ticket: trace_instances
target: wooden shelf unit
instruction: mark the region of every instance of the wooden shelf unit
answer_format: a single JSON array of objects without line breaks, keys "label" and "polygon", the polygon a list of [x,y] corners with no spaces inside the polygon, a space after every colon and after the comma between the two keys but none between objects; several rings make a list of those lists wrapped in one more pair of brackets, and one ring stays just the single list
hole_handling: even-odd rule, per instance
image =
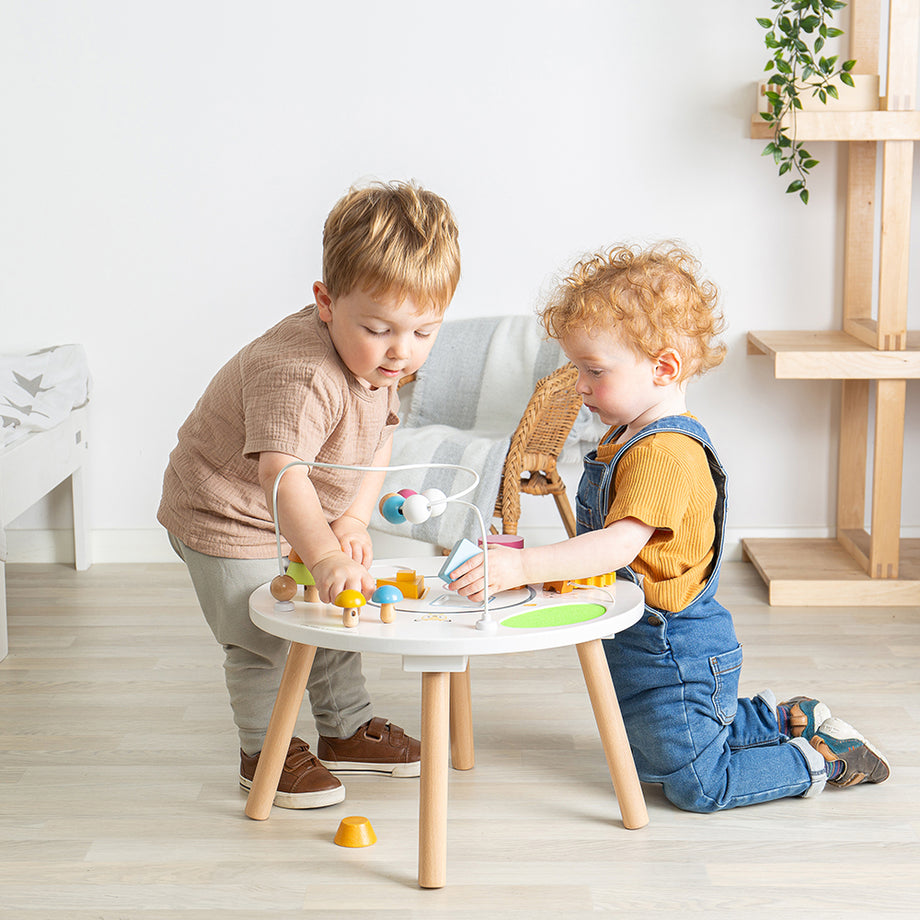
[{"label": "wooden shelf unit", "polygon": [[[797,140],[840,141],[848,145],[847,199],[842,329],[829,331],[749,332],[748,354],[770,356],[777,379],[840,379],[842,392],[839,441],[836,538],[826,540],[743,540],[743,551],[767,583],[771,605],[920,605],[920,540],[900,540],[900,517],[906,389],[907,379],[920,379],[920,331],[907,330],[910,216],[914,143],[920,140],[920,112],[915,110],[920,0],[889,0],[886,95],[880,98],[878,112],[800,112],[797,117]],[[858,61],[854,73],[878,74],[881,46],[881,0],[850,0],[850,56]],[[763,119],[753,119],[752,137],[771,136]],[[873,451],[871,483],[866,489],[869,448]],[[876,234],[877,210],[880,214],[880,232]],[[869,508],[870,527],[864,526]]]}]

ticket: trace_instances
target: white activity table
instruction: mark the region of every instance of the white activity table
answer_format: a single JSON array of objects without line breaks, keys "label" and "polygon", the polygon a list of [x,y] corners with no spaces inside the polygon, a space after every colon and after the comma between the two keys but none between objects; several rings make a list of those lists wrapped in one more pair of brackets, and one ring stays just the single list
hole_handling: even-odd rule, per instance
[{"label": "white activity table", "polygon": [[422,600],[407,599],[396,605],[395,622],[382,624],[377,607],[369,603],[362,609],[358,627],[344,627],[340,608],[296,600],[292,611],[278,611],[266,584],[250,596],[250,617],[257,627],[292,642],[267,735],[246,805],[246,815],[259,821],[268,818],[317,647],[402,655],[404,671],[422,674],[422,688],[418,882],[422,888],[441,888],[446,882],[448,747],[455,769],[469,769],[473,764],[472,727],[468,663],[471,656],[510,653],[575,645],[589,694],[624,826],[635,830],[648,824],[648,816],[601,641],[637,622],[645,609],[641,589],[629,582],[617,580],[614,601],[608,588],[580,590],[564,595],[544,593],[539,585],[503,592],[490,603],[491,618],[499,624],[491,633],[475,628],[483,609],[447,590],[436,575],[443,561],[437,557],[382,559],[370,568],[375,578],[392,577],[399,568],[411,568],[424,575],[427,592]]}]

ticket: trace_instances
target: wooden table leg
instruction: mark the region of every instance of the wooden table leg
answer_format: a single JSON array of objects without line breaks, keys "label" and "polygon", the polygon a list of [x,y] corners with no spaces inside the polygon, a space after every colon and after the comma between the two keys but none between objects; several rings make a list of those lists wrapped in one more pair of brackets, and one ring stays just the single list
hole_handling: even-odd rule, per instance
[{"label": "wooden table leg", "polygon": [[424,672],[422,678],[420,805],[419,812],[419,885],[424,888],[442,888],[446,881],[446,838],[448,785],[449,705],[450,689],[448,672]]},{"label": "wooden table leg", "polygon": [[451,765],[457,770],[468,770],[473,768],[475,763],[471,706],[471,687],[469,662],[465,671],[450,673],[450,742]]},{"label": "wooden table leg", "polygon": [[577,650],[622,817],[626,829],[638,829],[648,824],[648,815],[624,725],[604,653],[601,640],[597,639],[577,645]]},{"label": "wooden table leg", "polygon": [[258,820],[265,820],[269,816],[306,688],[309,675],[316,652],[316,647],[292,642],[290,648],[263,747],[257,763],[245,810],[246,816]]}]

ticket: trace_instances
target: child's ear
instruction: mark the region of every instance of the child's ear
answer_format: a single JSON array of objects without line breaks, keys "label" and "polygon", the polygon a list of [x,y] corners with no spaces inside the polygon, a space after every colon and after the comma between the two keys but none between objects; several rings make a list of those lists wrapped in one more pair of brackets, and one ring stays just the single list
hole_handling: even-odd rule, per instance
[{"label": "child's ear", "polygon": [[654,381],[656,385],[671,385],[679,382],[682,368],[682,358],[679,352],[670,348],[661,352],[657,358],[654,374]]},{"label": "child's ear", "polygon": [[326,323],[330,322],[332,318],[332,300],[326,287],[322,282],[315,282],[313,286],[313,293],[319,316],[322,321]]}]

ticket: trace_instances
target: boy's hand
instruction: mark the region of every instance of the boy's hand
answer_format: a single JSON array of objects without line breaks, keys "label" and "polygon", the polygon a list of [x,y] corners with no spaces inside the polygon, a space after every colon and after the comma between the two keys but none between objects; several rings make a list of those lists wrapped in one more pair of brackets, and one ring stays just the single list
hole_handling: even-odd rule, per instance
[{"label": "boy's hand", "polygon": [[[525,551],[501,546],[491,546],[488,551],[489,584],[488,589],[490,596],[508,588],[518,587],[528,582],[524,571]],[[480,602],[484,599],[484,556],[480,554],[456,568],[452,574],[453,580],[448,587],[473,601]]]},{"label": "boy's hand", "polygon": [[345,514],[338,519],[332,522],[330,526],[344,552],[361,565],[368,568],[373,560],[373,550],[371,538],[363,521],[349,514]]},{"label": "boy's hand", "polygon": [[311,569],[321,600],[325,603],[333,603],[338,594],[347,589],[358,590],[368,599],[374,591],[377,584],[365,567],[342,550],[324,555],[312,565]]}]

